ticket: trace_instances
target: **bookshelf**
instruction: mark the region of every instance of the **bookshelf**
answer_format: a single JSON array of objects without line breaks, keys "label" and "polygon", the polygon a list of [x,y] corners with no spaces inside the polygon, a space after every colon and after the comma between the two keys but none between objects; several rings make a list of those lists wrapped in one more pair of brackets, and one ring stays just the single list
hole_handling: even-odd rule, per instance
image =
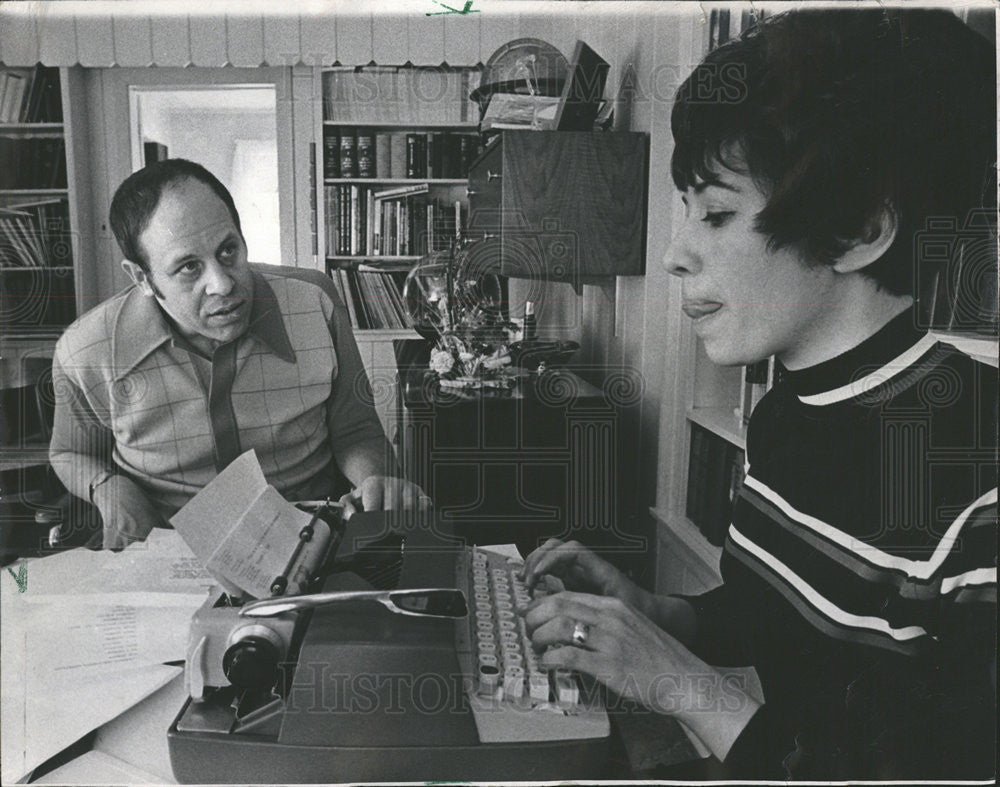
[{"label": "bookshelf", "polygon": [[86,293],[93,291],[92,250],[81,239],[81,230],[89,226],[90,208],[78,190],[90,182],[85,128],[87,112],[81,68],[8,68],[0,64],[0,386],[8,422],[3,430],[3,470],[16,470],[46,463],[48,447],[42,409],[52,403],[36,396],[36,387],[48,378],[54,344],[66,326],[86,309]]},{"label": "bookshelf", "polygon": [[[717,366],[707,357],[687,318],[676,308],[667,320],[664,399],[661,405],[658,466],[662,469],[655,507],[650,511],[657,526],[656,590],[663,593],[700,593],[722,582],[718,570],[729,502],[742,481],[746,442],[746,420],[766,386],[749,382],[745,368]],[[708,24],[692,24],[681,36],[680,62],[697,63],[705,52],[739,33],[750,21],[747,14],[731,14],[729,10],[713,8]],[[680,282],[670,276],[666,301],[678,305],[682,298]],[[674,227],[681,221],[682,210],[678,199],[675,204]]]},{"label": "bookshelf", "polygon": [[322,98],[317,120],[317,159],[315,168],[316,252],[348,306],[356,340],[375,394],[375,407],[391,441],[396,433],[396,393],[394,341],[420,338],[411,327],[401,294],[406,274],[427,252],[447,250],[468,212],[468,168],[479,152],[478,107],[468,97],[479,81],[479,69],[455,67],[369,66],[360,68],[338,67],[318,69],[318,89]]},{"label": "bookshelf", "polygon": [[79,313],[80,282],[78,274],[80,257],[79,226],[69,90],[76,70],[63,68],[0,68],[0,201],[0,268],[3,298],[0,315],[5,361],[21,352],[51,346],[62,331]]}]

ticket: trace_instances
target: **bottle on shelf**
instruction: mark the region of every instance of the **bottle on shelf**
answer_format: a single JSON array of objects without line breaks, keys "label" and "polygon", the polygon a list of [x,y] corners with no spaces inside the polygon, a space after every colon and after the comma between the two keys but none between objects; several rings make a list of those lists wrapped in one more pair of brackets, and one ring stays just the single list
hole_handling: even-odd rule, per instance
[{"label": "bottle on shelf", "polygon": [[522,334],[522,340],[525,342],[535,341],[537,338],[537,320],[535,314],[535,310],[534,301],[525,301],[525,305]]}]

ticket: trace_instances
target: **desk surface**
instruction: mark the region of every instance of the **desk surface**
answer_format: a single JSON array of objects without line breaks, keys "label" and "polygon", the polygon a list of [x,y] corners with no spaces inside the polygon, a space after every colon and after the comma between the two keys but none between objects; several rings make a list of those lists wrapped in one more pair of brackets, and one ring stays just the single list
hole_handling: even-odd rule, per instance
[{"label": "desk surface", "polygon": [[439,404],[453,404],[463,402],[495,401],[522,402],[528,401],[552,405],[559,405],[583,400],[603,402],[605,398],[602,391],[573,372],[565,369],[548,370],[541,375],[534,373],[526,373],[509,389],[484,388],[476,389],[442,388],[438,383],[435,375],[424,367],[401,367],[399,376],[403,405],[408,408]]}]

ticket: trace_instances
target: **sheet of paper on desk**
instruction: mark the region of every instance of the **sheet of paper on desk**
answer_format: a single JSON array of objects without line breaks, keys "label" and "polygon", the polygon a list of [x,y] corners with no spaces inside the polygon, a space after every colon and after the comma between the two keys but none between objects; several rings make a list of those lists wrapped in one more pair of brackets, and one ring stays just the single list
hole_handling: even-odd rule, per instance
[{"label": "sheet of paper on desk", "polygon": [[159,528],[153,530],[145,541],[134,543],[119,553],[73,549],[43,559],[29,561],[30,590],[21,597],[26,601],[48,603],[57,599],[86,604],[101,603],[101,596],[114,595],[115,603],[158,607],[163,605],[201,603],[214,583],[211,576],[176,531]]},{"label": "sheet of paper on desk", "polygon": [[29,603],[25,597],[37,588],[30,584],[27,593],[8,592],[5,582],[0,593],[0,635],[3,645],[0,651],[0,724],[2,728],[0,774],[3,783],[11,783],[82,736],[123,712],[170,680],[181,669],[158,663],[183,657],[185,636],[192,610],[192,606],[162,609],[106,605],[87,607],[56,600],[47,604]]},{"label": "sheet of paper on desk", "polygon": [[310,515],[294,507],[266,482],[254,452],[250,450],[236,459],[170,520],[197,556],[205,560],[206,567],[212,574],[256,598],[268,598],[272,581],[284,572],[297,543],[299,531],[311,521]]},{"label": "sheet of paper on desk", "polygon": [[184,659],[191,616],[206,597],[207,575],[175,531],[157,530],[145,541],[120,552],[76,550],[26,562],[27,588],[19,593],[14,582],[0,582],[0,707],[2,711],[2,781],[9,784],[86,733],[122,713],[180,672],[179,668],[163,666],[162,662]]}]

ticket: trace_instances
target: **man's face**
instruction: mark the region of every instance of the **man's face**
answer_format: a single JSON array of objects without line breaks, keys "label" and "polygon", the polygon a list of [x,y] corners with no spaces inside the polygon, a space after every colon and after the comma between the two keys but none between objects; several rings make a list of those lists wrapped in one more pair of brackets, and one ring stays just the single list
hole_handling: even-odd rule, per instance
[{"label": "man's face", "polygon": [[823,359],[817,356],[838,324],[838,275],[827,265],[807,265],[798,252],[789,248],[773,251],[767,248],[767,237],[754,228],[755,218],[767,201],[749,176],[721,170],[720,181],[694,185],[683,194],[685,216],[664,261],[669,271],[683,280],[683,311],[690,317],[710,359],[722,365],[747,364],[775,355],[789,368],[801,368]]},{"label": "man's face", "polygon": [[139,241],[147,256],[150,271],[146,275],[132,273],[147,296],[154,296],[181,331],[196,347],[210,353],[219,345],[233,340],[245,333],[249,325],[253,285],[244,241],[225,204],[207,185],[191,178],[167,186]]}]

